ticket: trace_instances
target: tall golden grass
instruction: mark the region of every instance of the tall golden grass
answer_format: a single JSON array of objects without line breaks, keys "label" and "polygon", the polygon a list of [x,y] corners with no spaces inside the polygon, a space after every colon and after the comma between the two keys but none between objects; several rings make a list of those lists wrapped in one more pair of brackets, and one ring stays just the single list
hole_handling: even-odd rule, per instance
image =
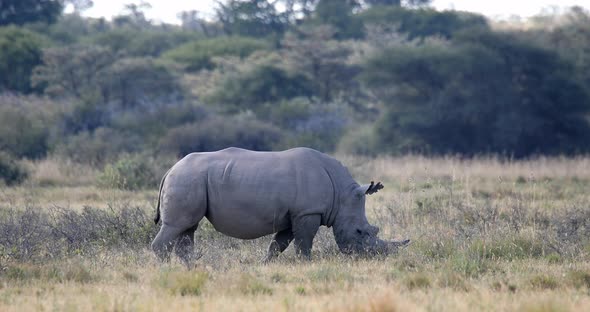
[{"label": "tall golden grass", "polygon": [[[314,242],[313,261],[299,261],[291,247],[273,263],[264,266],[261,261],[270,237],[247,241],[224,237],[204,221],[197,233],[197,250],[201,256],[193,270],[186,270],[175,257],[169,264],[159,264],[146,245],[135,248],[112,247],[99,241],[89,241],[87,247],[92,253],[72,251],[50,258],[41,254],[28,260],[11,259],[3,248],[18,246],[18,241],[0,247],[0,311],[70,310],[75,311],[146,311],[163,310],[196,311],[444,311],[584,311],[590,308],[590,158],[541,158],[523,161],[508,161],[495,158],[462,159],[451,157],[433,159],[418,156],[369,158],[341,155],[337,156],[359,182],[383,181],[386,188],[368,199],[367,212],[370,222],[379,226],[384,238],[411,238],[413,244],[393,256],[370,259],[356,259],[339,254],[329,229],[322,228]],[[0,207],[0,230],[6,231],[7,209],[25,205],[42,210],[55,205],[76,211],[80,207],[115,207],[140,206],[151,216],[157,191],[128,192],[96,188],[89,182],[82,187],[67,183],[30,183],[20,187],[2,189]]]}]

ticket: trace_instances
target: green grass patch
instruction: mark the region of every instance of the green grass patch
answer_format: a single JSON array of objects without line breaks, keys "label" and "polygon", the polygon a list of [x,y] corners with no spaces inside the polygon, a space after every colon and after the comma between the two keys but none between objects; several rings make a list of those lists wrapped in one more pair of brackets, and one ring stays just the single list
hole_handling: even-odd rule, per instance
[{"label": "green grass patch", "polygon": [[72,263],[64,263],[59,265],[55,264],[38,265],[32,264],[12,264],[3,268],[0,274],[2,278],[12,282],[21,283],[28,283],[34,281],[45,281],[61,283],[66,281],[80,283],[84,284],[96,281],[98,278],[88,267],[81,263],[74,262]]},{"label": "green grass patch", "polygon": [[424,273],[414,273],[407,276],[403,279],[403,283],[407,288],[411,290],[418,289],[425,289],[431,287],[431,281],[429,277]]},{"label": "green grass patch", "polygon": [[551,290],[556,289],[560,287],[560,284],[556,277],[549,275],[544,274],[540,274],[540,275],[533,276],[529,281],[530,284],[532,288],[537,289],[549,289]]},{"label": "green grass patch", "polygon": [[201,271],[162,271],[157,281],[158,285],[175,295],[188,296],[196,296],[201,295],[202,292],[208,279],[208,275],[207,272]]},{"label": "green grass patch", "polygon": [[566,278],[574,287],[579,288],[586,288],[590,289],[590,272],[588,271],[578,270],[574,270],[567,273]]},{"label": "green grass patch", "polygon": [[237,285],[238,289],[242,294],[249,295],[273,295],[273,290],[256,277],[249,274],[243,274],[238,281]]}]

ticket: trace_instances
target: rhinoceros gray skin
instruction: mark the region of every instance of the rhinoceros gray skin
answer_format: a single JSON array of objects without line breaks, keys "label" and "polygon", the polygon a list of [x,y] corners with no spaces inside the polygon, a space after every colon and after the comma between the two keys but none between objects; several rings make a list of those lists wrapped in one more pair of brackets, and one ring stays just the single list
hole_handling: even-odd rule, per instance
[{"label": "rhinoceros gray skin", "polygon": [[339,250],[345,253],[389,254],[410,241],[387,242],[377,238],[378,228],[369,224],[365,215],[365,194],[370,186],[357,184],[343,165],[333,158],[309,148],[296,148],[280,152],[257,152],[236,148],[228,148],[220,151],[189,154],[174,165],[162,179],[155,222],[162,220],[162,226],[151,247],[162,260],[167,260],[174,244],[176,254],[190,267],[193,258],[194,233],[203,217],[207,218],[217,231],[229,236],[242,239],[252,239],[275,233],[264,261],[269,261],[278,256],[294,240],[296,253],[307,259],[311,256],[312,241],[321,225],[332,227]]}]

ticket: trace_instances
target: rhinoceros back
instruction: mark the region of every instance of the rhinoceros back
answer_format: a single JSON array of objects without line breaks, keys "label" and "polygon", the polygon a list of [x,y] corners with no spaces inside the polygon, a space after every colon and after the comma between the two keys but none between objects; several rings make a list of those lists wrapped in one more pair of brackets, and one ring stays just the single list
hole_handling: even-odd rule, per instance
[{"label": "rhinoceros back", "polygon": [[172,168],[167,178],[165,190],[178,187],[203,195],[194,199],[196,205],[206,206],[206,217],[218,231],[230,236],[245,239],[256,238],[290,228],[292,219],[309,214],[324,214],[334,207],[335,190],[326,166],[326,161],[334,161],[330,157],[310,149],[298,148],[280,152],[257,152],[234,148],[230,148],[218,152],[202,153],[194,153],[187,156]]}]

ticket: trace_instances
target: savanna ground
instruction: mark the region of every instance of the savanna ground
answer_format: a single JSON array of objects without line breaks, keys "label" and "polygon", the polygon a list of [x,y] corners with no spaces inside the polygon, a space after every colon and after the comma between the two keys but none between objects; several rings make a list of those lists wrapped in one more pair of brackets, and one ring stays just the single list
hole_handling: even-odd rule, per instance
[{"label": "savanna ground", "polygon": [[387,187],[367,200],[368,220],[381,228],[381,238],[411,238],[413,243],[397,255],[375,259],[354,259],[339,254],[330,229],[322,228],[314,242],[313,261],[298,261],[291,247],[272,265],[260,264],[270,237],[249,241],[231,239],[215,232],[209,223],[203,222],[197,233],[197,249],[201,256],[193,270],[187,270],[174,258],[170,264],[160,265],[147,247],[158,229],[152,223],[157,190],[127,191],[97,188],[94,182],[95,170],[53,160],[31,163],[32,177],[23,186],[0,189],[0,311],[56,310],[61,311],[142,310],[269,311],[280,310],[385,311],[468,311],[476,310],[525,311],[582,311],[590,308],[590,158],[563,159],[556,158],[521,161],[501,161],[491,158],[471,160],[412,157],[371,159],[339,156],[358,181],[380,180]]}]

